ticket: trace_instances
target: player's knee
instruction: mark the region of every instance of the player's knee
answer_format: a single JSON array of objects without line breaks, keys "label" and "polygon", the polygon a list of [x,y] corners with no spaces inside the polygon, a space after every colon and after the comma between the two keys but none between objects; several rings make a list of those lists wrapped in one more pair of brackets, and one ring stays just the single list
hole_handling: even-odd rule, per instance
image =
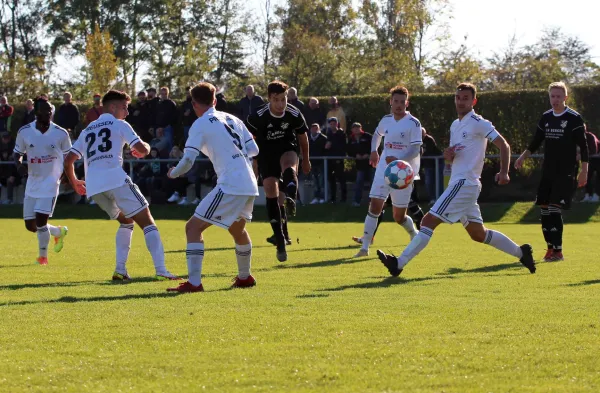
[{"label": "player's knee", "polygon": [[384,201],[377,199],[371,199],[369,206],[369,212],[374,215],[380,215],[382,212],[384,204]]},{"label": "player's knee", "polygon": [[295,169],[291,167],[289,167],[283,171],[283,182],[286,187],[289,183],[294,181],[296,176]]},{"label": "player's knee", "polygon": [[34,220],[29,220],[25,221],[25,226],[27,230],[34,233],[37,232],[37,227]]},{"label": "player's knee", "polygon": [[468,232],[472,240],[479,243],[483,243],[486,237],[486,232],[485,230],[481,230],[477,229],[479,230],[472,230]]},{"label": "player's knee", "polygon": [[406,220],[406,211],[394,211],[393,216],[394,219],[396,223],[401,224]]},{"label": "player's knee", "polygon": [[425,227],[433,229],[434,228],[437,226],[436,217],[428,213],[426,213],[421,222],[421,227]]}]

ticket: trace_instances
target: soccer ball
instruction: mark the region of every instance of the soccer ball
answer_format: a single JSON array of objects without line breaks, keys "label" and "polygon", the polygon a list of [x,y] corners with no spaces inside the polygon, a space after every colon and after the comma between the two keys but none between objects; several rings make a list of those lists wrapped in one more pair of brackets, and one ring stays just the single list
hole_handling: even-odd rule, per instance
[{"label": "soccer ball", "polygon": [[396,160],[387,165],[384,174],[386,184],[390,187],[394,189],[403,189],[409,186],[413,182],[414,178],[414,173],[412,168],[408,162],[400,160]]}]

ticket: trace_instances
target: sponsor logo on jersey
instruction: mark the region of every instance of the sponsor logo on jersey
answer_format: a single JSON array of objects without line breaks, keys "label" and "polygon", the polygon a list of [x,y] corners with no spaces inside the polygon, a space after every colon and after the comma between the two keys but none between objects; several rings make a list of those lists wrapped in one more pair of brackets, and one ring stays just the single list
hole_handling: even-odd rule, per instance
[{"label": "sponsor logo on jersey", "polygon": [[289,126],[289,123],[281,123],[281,128],[282,130],[286,130]]},{"label": "sponsor logo on jersey", "polygon": [[94,162],[101,160],[108,159],[112,159],[113,157],[113,155],[111,154],[106,154],[108,155],[103,155],[97,156],[92,159],[88,161],[88,165]]},{"label": "sponsor logo on jersey", "polygon": [[453,147],[453,151],[456,152],[464,150],[466,147],[465,145],[458,143],[460,144],[458,144]]},{"label": "sponsor logo on jersey", "polygon": [[44,155],[46,156],[36,157],[30,157],[28,161],[32,164],[46,164],[51,163],[55,160],[59,158],[58,157],[50,155]]},{"label": "sponsor logo on jersey", "polygon": [[549,123],[547,123],[546,122],[545,127],[548,127],[549,125]]},{"label": "sponsor logo on jersey", "polygon": [[407,147],[408,146],[404,144],[399,142],[385,142],[385,148],[400,150],[401,150]]},{"label": "sponsor logo on jersey", "polygon": [[566,120],[561,122],[561,126],[563,129],[566,128],[568,121]]},{"label": "sponsor logo on jersey", "polygon": [[467,133],[466,132],[462,132],[462,136],[463,138],[467,138]]},{"label": "sponsor logo on jersey", "polygon": [[29,147],[32,148],[35,146],[32,144],[30,144]]},{"label": "sponsor logo on jersey", "polygon": [[54,149],[55,149],[55,145],[51,145],[51,148]]},{"label": "sponsor logo on jersey", "polygon": [[266,127],[269,128],[273,128],[273,126],[271,123]]},{"label": "sponsor logo on jersey", "polygon": [[403,132],[401,132],[401,137],[404,138],[405,137],[405,133]]}]

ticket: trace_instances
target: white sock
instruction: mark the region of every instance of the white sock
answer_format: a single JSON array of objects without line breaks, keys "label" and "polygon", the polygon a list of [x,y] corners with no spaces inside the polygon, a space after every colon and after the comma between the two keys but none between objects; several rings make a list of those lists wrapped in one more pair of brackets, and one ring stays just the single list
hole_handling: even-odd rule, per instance
[{"label": "white sock", "polygon": [[372,214],[371,212],[368,212],[365,219],[364,228],[364,233],[362,239],[362,244],[361,249],[368,250],[373,238],[373,234],[377,228],[377,224],[379,215]]},{"label": "white sock", "polygon": [[411,217],[407,215],[406,214],[404,222],[401,225],[407,232],[410,236],[411,240],[417,235],[417,231],[414,225],[414,223]]},{"label": "white sock", "polygon": [[252,244],[250,243],[246,245],[241,245],[235,244],[236,256],[238,267],[238,277],[241,279],[247,279],[250,274],[251,259],[252,249]]},{"label": "white sock", "polygon": [[48,224],[47,225],[48,229],[51,236],[55,237],[59,237],[61,235],[61,231],[59,227]]},{"label": "white sock", "polygon": [[152,257],[155,269],[157,274],[166,274],[167,272],[165,265],[164,248],[157,228],[154,224],[143,228],[146,245]]},{"label": "white sock", "polygon": [[489,245],[497,249],[515,257],[519,258],[519,259],[523,257],[522,251],[519,246],[515,243],[509,238],[500,232],[492,230],[487,230],[485,239],[484,243]]},{"label": "white sock", "polygon": [[413,238],[409,244],[398,258],[398,268],[402,269],[417,255],[426,247],[430,240],[433,234],[433,230],[427,227],[421,226],[421,228],[417,235]]},{"label": "white sock", "polygon": [[131,241],[134,228],[134,224],[121,224],[116,233],[116,271],[121,274],[127,274],[126,263],[128,259],[129,254],[131,245]]},{"label": "white sock", "polygon": [[39,249],[39,256],[42,257],[47,257],[48,253],[48,246],[50,239],[50,234],[47,226],[42,226],[44,227],[37,227],[37,233]]},{"label": "white sock", "polygon": [[197,286],[201,284],[201,277],[202,265],[204,254],[204,243],[188,243],[186,250],[186,256],[187,260],[188,272],[189,277],[188,280],[191,284]]}]

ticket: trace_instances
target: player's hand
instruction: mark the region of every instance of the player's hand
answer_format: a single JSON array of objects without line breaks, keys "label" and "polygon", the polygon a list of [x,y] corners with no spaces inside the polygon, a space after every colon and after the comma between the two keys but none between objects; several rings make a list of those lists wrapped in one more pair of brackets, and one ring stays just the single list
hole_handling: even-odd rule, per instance
[{"label": "player's hand", "polygon": [[444,158],[446,161],[453,162],[454,159],[456,154],[455,151],[454,147],[449,147],[445,149],[443,153]]},{"label": "player's hand", "polygon": [[171,175],[171,174],[174,169],[174,167],[170,167],[172,168],[169,168],[167,175],[167,177],[168,177],[172,179],[176,178]]},{"label": "player's hand", "polygon": [[310,173],[311,169],[311,164],[309,160],[303,160],[302,163],[302,169],[304,174],[307,175]]},{"label": "player's hand", "polygon": [[372,153],[371,151],[369,162],[372,167],[376,168],[379,161],[379,155],[377,151],[373,151]]},{"label": "player's hand", "polygon": [[75,179],[72,184],[72,186],[76,193],[81,196],[86,195],[86,184],[84,180],[81,180]]},{"label": "player's hand", "polygon": [[145,156],[145,155],[141,153],[134,149],[131,150],[131,155],[136,158],[144,158]]},{"label": "player's hand", "polygon": [[17,166],[17,173],[21,176],[26,176],[28,174],[28,170],[26,166],[22,164],[21,164]]},{"label": "player's hand", "polygon": [[579,174],[578,177],[578,188],[580,188],[584,187],[587,183],[587,179],[588,175],[587,171],[582,170]]},{"label": "player's hand", "polygon": [[389,164],[394,161],[398,160],[398,158],[393,156],[389,156],[384,160],[386,160],[386,164]]},{"label": "player's hand", "polygon": [[515,161],[514,167],[518,170],[521,169],[525,160],[525,158],[523,154]]},{"label": "player's hand", "polygon": [[497,184],[501,185],[505,185],[509,183],[510,182],[510,178],[508,174],[509,173],[504,173],[500,172],[495,175],[495,180]]}]

